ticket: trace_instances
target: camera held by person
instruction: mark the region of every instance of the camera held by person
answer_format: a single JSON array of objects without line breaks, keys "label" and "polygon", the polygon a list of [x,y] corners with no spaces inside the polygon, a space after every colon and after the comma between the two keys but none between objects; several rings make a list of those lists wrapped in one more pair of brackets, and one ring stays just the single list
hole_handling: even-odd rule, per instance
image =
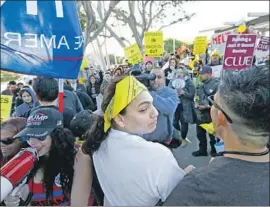
[{"label": "camera held by person", "polygon": [[135,64],[135,66],[134,64],[131,70],[131,75],[135,76],[137,80],[144,84],[149,90],[150,86],[150,82],[151,80],[155,80],[156,79],[156,75],[152,73],[148,74],[149,73],[142,73],[142,71],[140,69],[139,64]]}]

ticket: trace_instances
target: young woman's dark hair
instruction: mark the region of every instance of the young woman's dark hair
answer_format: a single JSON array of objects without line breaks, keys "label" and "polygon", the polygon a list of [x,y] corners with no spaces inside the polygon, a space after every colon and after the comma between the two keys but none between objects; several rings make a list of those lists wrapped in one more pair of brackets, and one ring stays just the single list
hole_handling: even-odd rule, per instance
[{"label": "young woman's dark hair", "polygon": [[73,168],[76,151],[74,147],[75,139],[73,135],[69,129],[58,127],[53,130],[50,135],[52,140],[51,148],[47,157],[45,156],[39,158],[39,160],[31,172],[29,178],[33,180],[33,178],[39,169],[42,168],[44,169],[43,174],[44,174],[43,185],[46,195],[46,200],[48,205],[52,205],[53,195],[53,188],[55,181],[55,177],[60,173],[60,181],[62,188],[64,199],[69,200],[72,186],[74,172]]},{"label": "young woman's dark hair", "polygon": [[[86,134],[86,140],[83,145],[82,148],[83,153],[91,155],[96,151],[98,150],[102,142],[104,141],[108,134],[109,130],[105,133],[104,130],[104,121],[103,116],[98,116],[100,115],[93,114],[93,123],[90,128]],[[101,106],[101,108],[103,112],[104,113],[106,109],[113,97],[115,93],[117,83],[119,82],[128,75],[130,71],[126,71],[122,76],[118,76],[111,80],[106,87],[103,96],[103,100]],[[125,109],[124,109],[120,112],[121,116],[125,114]]]}]

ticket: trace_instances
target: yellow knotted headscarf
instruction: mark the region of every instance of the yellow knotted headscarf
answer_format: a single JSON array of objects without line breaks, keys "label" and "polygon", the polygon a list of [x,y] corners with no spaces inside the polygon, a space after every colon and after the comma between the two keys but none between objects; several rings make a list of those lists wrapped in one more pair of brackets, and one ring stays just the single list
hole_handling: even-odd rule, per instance
[{"label": "yellow knotted headscarf", "polygon": [[117,116],[122,110],[128,106],[130,102],[134,99],[143,91],[147,90],[148,89],[133,76],[127,76],[119,82],[117,83],[115,91],[115,94],[106,109],[104,115],[104,132],[107,132],[108,130],[111,126],[111,120]]}]

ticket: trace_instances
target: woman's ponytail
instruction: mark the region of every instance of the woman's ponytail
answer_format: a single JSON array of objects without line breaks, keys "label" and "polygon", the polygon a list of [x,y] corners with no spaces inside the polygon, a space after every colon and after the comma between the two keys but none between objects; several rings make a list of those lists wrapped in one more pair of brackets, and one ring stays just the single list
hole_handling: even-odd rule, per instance
[{"label": "woman's ponytail", "polygon": [[102,142],[103,141],[104,141],[107,135],[108,134],[104,132],[104,121],[103,116],[93,114],[93,123],[88,131],[87,130],[86,136],[86,140],[82,146],[82,149],[83,153],[91,155],[96,151],[98,150]]}]

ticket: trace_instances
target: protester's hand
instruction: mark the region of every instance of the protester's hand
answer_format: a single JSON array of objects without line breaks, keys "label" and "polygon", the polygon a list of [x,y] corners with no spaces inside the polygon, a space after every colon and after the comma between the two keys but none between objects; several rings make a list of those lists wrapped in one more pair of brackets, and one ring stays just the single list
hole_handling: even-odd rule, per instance
[{"label": "protester's hand", "polygon": [[196,167],[192,165],[190,165],[188,166],[183,170],[187,173],[188,173],[195,169]]}]

